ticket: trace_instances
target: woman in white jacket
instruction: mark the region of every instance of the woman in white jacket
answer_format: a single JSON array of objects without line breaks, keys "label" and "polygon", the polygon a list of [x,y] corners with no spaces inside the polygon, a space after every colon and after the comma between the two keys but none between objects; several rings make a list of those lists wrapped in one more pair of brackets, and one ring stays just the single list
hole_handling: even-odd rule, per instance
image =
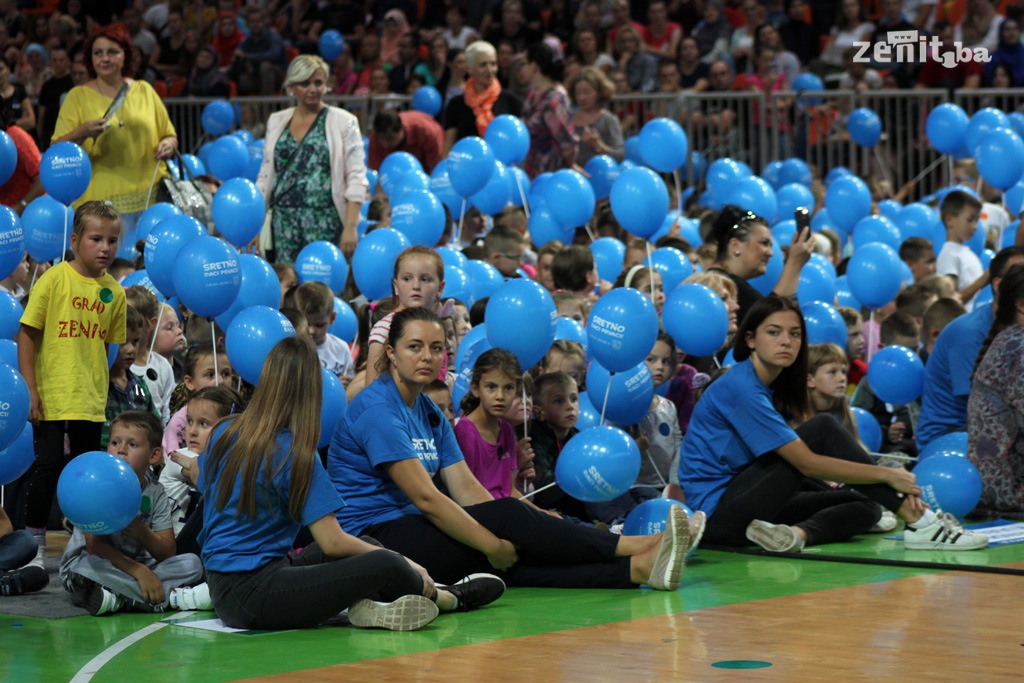
[{"label": "woman in white jacket", "polygon": [[301,55],[291,61],[286,75],[285,88],[296,101],[296,106],[273,114],[268,118],[263,160],[256,182],[272,212],[271,224],[276,262],[293,263],[302,247],[311,242],[321,240],[337,244],[349,258],[356,247],[359,211],[367,190],[363,143],[357,118],[342,109],[325,104],[322,99],[326,91],[328,67],[319,56]]}]

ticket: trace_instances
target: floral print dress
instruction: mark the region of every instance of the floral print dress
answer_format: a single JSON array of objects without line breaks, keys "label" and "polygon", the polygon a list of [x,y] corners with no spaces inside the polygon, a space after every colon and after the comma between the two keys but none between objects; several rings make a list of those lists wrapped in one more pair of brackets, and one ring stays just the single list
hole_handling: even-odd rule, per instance
[{"label": "floral print dress", "polygon": [[542,173],[558,171],[566,166],[561,152],[563,148],[576,146],[578,141],[574,134],[573,117],[569,99],[565,89],[559,84],[542,93],[531,89],[522,110],[522,118],[528,129],[531,141],[529,153],[524,161],[524,169],[531,179]]}]

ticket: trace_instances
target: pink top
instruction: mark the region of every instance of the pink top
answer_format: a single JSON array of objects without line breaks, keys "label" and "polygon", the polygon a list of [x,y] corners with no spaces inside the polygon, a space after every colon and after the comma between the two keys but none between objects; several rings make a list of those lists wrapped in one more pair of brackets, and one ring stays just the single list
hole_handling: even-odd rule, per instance
[{"label": "pink top", "polygon": [[489,443],[482,437],[474,423],[465,417],[456,422],[454,431],[466,463],[481,484],[485,488],[497,499],[510,497],[511,491],[511,476],[516,467],[516,438],[512,426],[503,419],[499,419],[499,436],[497,444]]},{"label": "pink top", "polygon": [[170,419],[165,429],[162,444],[165,460],[165,462],[169,462],[169,455],[183,447],[184,443],[185,431],[187,424],[186,406],[182,406]]}]

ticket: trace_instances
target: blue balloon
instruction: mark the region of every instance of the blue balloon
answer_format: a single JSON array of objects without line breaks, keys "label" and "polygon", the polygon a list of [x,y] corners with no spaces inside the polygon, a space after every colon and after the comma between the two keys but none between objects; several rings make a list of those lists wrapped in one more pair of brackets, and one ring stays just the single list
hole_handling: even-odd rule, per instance
[{"label": "blue balloon", "polygon": [[871,199],[870,192],[864,182],[855,176],[844,176],[835,180],[827,187],[825,204],[829,211],[829,215],[836,225],[846,231],[851,231],[859,220],[869,214],[871,209]]},{"label": "blue balloon", "polygon": [[434,117],[440,113],[442,106],[442,97],[435,87],[429,85],[425,85],[420,87],[414,92],[412,100],[412,106],[414,110],[425,113],[430,116]]},{"label": "blue balloon", "polygon": [[407,172],[398,177],[393,185],[392,200],[396,201],[407,192],[418,191],[430,191],[430,178],[422,171],[413,169]]},{"label": "blue balloon", "polygon": [[394,195],[398,189],[400,180],[403,176],[413,171],[423,171],[422,165],[418,159],[410,153],[402,151],[396,151],[385,157],[380,166],[379,179],[381,186],[389,196]]},{"label": "blue balloon", "polygon": [[613,183],[610,195],[610,202],[613,214],[623,228],[628,232],[640,238],[650,237],[660,228],[669,209],[669,198],[667,189],[662,179],[653,171],[647,168],[639,167],[621,173]]},{"label": "blue balloon", "polygon": [[919,454],[919,462],[936,455],[951,454],[956,456],[967,458],[969,438],[966,431],[959,432],[951,432],[932,440],[922,448]]},{"label": "blue balloon", "polygon": [[736,161],[726,158],[721,158],[712,162],[707,171],[705,181],[711,196],[722,202],[728,201],[733,186],[739,181],[749,176]]},{"label": "blue balloon", "polygon": [[344,385],[335,374],[325,368],[321,368],[322,372],[322,395],[320,433],[317,448],[323,448],[329,445],[338,419],[343,415],[347,407],[347,399]]},{"label": "blue balloon", "polygon": [[1019,220],[1016,220],[1009,224],[1003,231],[1001,243],[999,248],[1003,249],[1014,245],[1016,240],[1016,233],[1020,224]]},{"label": "blue balloon", "polygon": [[528,221],[529,232],[533,243],[541,247],[550,242],[556,240],[566,245],[571,243],[574,237],[575,229],[571,227],[564,227],[554,216],[546,203],[542,202],[534,205]]},{"label": "blue balloon", "polygon": [[773,290],[781,276],[784,266],[784,260],[781,247],[773,248],[772,254],[767,265],[765,274],[748,280],[748,283],[752,286],[760,293],[766,296]]},{"label": "blue balloon", "polygon": [[213,198],[211,212],[217,231],[229,242],[237,247],[244,247],[260,234],[266,213],[264,196],[253,182],[244,178],[232,178],[223,183]]},{"label": "blue balloon", "polygon": [[58,481],[57,490],[58,501],[65,516],[81,531],[96,535],[108,535],[118,533],[129,525],[139,513],[142,500],[142,492],[138,476],[125,461],[115,455],[100,451],[92,451],[74,457],[64,468]]},{"label": "blue balloon", "polygon": [[872,390],[878,398],[884,402],[895,405],[907,404],[918,398],[923,390],[925,369],[920,357],[911,349],[901,346],[886,346],[873,355],[869,363],[867,376]]},{"label": "blue balloon", "polygon": [[995,107],[987,107],[978,111],[970,118],[965,135],[965,143],[968,154],[975,155],[977,148],[986,134],[998,128],[1013,128],[1005,113]]},{"label": "blue balloon", "polygon": [[493,266],[480,260],[472,259],[467,262],[466,270],[472,279],[473,285],[473,299],[477,301],[491,296],[503,285],[504,279],[500,272]]},{"label": "blue balloon", "polygon": [[10,276],[24,260],[26,236],[20,217],[9,207],[0,205],[0,280]]},{"label": "blue balloon", "polygon": [[784,161],[779,173],[779,178],[780,182],[783,186],[791,184],[798,184],[809,187],[812,182],[812,173],[807,163],[801,159],[793,157]]},{"label": "blue balloon", "polygon": [[854,176],[853,172],[849,169],[843,166],[833,166],[828,172],[825,177],[825,182],[826,188],[832,184],[835,181],[843,177]]},{"label": "blue balloon", "polygon": [[898,251],[902,242],[900,231],[892,221],[882,215],[869,215],[858,221],[853,230],[853,242],[855,250],[867,244],[874,243],[882,243],[897,251]]},{"label": "blue balloon", "polygon": [[958,104],[946,103],[936,107],[929,113],[926,123],[926,133],[930,143],[938,151],[945,154],[950,154],[958,150],[964,143],[969,120],[963,109]]},{"label": "blue balloon", "polygon": [[798,284],[797,299],[802,304],[818,301],[830,304],[834,303],[836,292],[835,277],[826,269],[815,263],[808,262],[801,270]]},{"label": "blue balloon", "polygon": [[782,161],[774,160],[767,163],[762,170],[761,177],[769,183],[774,189],[779,190],[783,185],[780,178],[780,173],[783,165]]},{"label": "blue balloon", "polygon": [[430,189],[448,208],[452,212],[453,219],[458,220],[467,204],[463,197],[458,194],[451,185],[451,181],[447,169],[447,160],[441,160],[435,167],[431,174]]},{"label": "blue balloon", "polygon": [[365,238],[359,241],[352,259],[352,270],[355,281],[361,292],[370,300],[377,300],[392,295],[392,281],[395,263],[399,254],[411,245],[406,237],[398,231],[391,228],[379,228],[367,234]]},{"label": "blue balloon", "polygon": [[587,392],[584,391],[579,394],[579,413],[575,427],[582,432],[601,425],[600,414],[591,401]]},{"label": "blue balloon", "polygon": [[589,348],[589,344],[586,331],[583,325],[579,322],[571,318],[560,316],[557,320],[556,325],[555,340],[563,340],[572,341],[580,344],[585,352]]},{"label": "blue balloon", "polygon": [[172,215],[160,222],[147,237],[144,252],[147,273],[150,279],[162,293],[173,297],[176,293],[173,277],[173,273],[178,254],[184,246],[201,237],[209,235],[204,226],[193,217],[185,215]]},{"label": "blue balloon", "polygon": [[1006,190],[1016,185],[1024,174],[1024,142],[1015,131],[1005,128],[997,128],[985,134],[980,140],[974,153],[978,170],[984,180],[997,189]]},{"label": "blue balloon", "polygon": [[440,255],[445,266],[455,266],[465,271],[468,260],[462,252],[452,247],[446,246],[434,249]]},{"label": "blue balloon", "polygon": [[18,333],[20,328],[20,319],[24,311],[22,305],[14,296],[9,293],[0,291],[0,339],[16,339]]},{"label": "blue balloon", "polygon": [[5,449],[12,444],[22,431],[27,422],[29,414],[29,393],[27,384],[15,368],[3,363],[0,367],[0,449]]},{"label": "blue balloon", "polygon": [[699,152],[694,151],[690,153],[690,163],[682,166],[680,170],[682,180],[695,185],[702,180],[708,168],[708,162],[706,156]]},{"label": "blue balloon", "polygon": [[837,276],[837,272],[834,265],[827,257],[822,254],[817,253],[813,253],[808,261],[817,265],[825,269],[834,280]]},{"label": "blue balloon", "polygon": [[560,453],[556,462],[555,477],[558,484],[566,493],[578,500],[589,502],[608,501],[625,493],[635,481],[640,469],[640,452],[633,438],[616,427],[606,426],[590,429],[571,437]]},{"label": "blue balloon", "polygon": [[10,339],[0,339],[0,364],[5,364],[16,370],[19,366],[17,349],[17,345],[15,341]]},{"label": "blue balloon", "polygon": [[[187,170],[193,177],[207,173],[207,169],[203,160],[196,156],[191,154],[183,154],[182,159]],[[174,177],[181,179],[187,179],[188,175],[182,171],[178,167],[176,160],[168,160],[169,169]]]},{"label": "blue balloon", "polygon": [[566,228],[573,228],[586,224],[592,217],[596,201],[593,188],[582,175],[573,170],[563,169],[554,173],[544,190],[545,196],[549,209],[556,220]]},{"label": "blue balloon", "polygon": [[245,177],[247,175],[250,155],[247,145],[237,137],[230,135],[226,135],[215,140],[212,144],[209,162],[209,172],[223,181],[233,178]]},{"label": "blue balloon", "polygon": [[25,250],[38,262],[51,261],[61,257],[70,248],[74,211],[70,206],[63,205],[52,197],[44,194],[30,202],[24,210],[21,217],[25,240]]},{"label": "blue balloon", "polygon": [[11,137],[4,131],[0,131],[0,185],[6,184],[12,176],[17,165],[18,157],[17,149]]},{"label": "blue balloon", "polygon": [[819,232],[824,229],[829,229],[841,235],[845,232],[844,230],[835,226],[826,208],[821,208],[813,217],[811,223],[812,231]]},{"label": "blue balloon", "polygon": [[238,296],[242,279],[239,255],[226,241],[210,236],[202,236],[186,245],[180,251],[173,270],[173,280],[176,294],[184,305],[196,314],[208,318],[215,317],[227,311]]},{"label": "blue balloon", "polygon": [[520,118],[509,114],[502,114],[494,118],[488,125],[485,131],[484,139],[493,152],[495,158],[502,163],[514,165],[523,161],[529,152],[530,142],[528,129]]},{"label": "blue balloon", "polygon": [[444,271],[445,273],[444,279],[445,283],[444,294],[444,298],[455,298],[469,306],[473,303],[472,291],[473,283],[471,278],[463,269],[453,265],[445,265]]},{"label": "blue balloon", "polygon": [[329,65],[335,61],[342,53],[344,46],[344,42],[342,34],[333,28],[322,32],[319,39],[319,50],[320,54]]},{"label": "blue balloon", "polygon": [[676,506],[682,507],[689,515],[693,513],[688,508],[677,500],[666,498],[656,498],[642,502],[627,515],[622,530],[624,536],[653,535],[663,532],[666,528],[668,515],[671,507]]},{"label": "blue balloon", "polygon": [[851,112],[847,120],[847,130],[852,140],[861,146],[871,148],[877,145],[881,135],[881,122],[877,114],[872,110],[865,107],[861,107]]},{"label": "blue balloon", "polygon": [[[232,134],[240,139],[245,142],[247,146],[251,146],[257,141],[253,134],[249,131],[244,129],[233,131]],[[263,146],[259,145],[261,147]]]},{"label": "blue balloon", "polygon": [[91,161],[83,148],[73,142],[66,141],[53,144],[43,153],[39,168],[39,176],[46,191],[54,199],[65,205],[70,205],[84,194],[90,184],[92,171]]},{"label": "blue balloon", "polygon": [[836,278],[836,302],[838,306],[844,306],[858,310],[863,307],[850,290],[848,278],[845,274]]},{"label": "blue balloon", "polygon": [[591,243],[590,248],[593,255],[598,272],[599,278],[610,282],[614,282],[622,270],[625,253],[625,244],[613,237],[601,237]]},{"label": "blue balloon", "polygon": [[888,303],[898,294],[901,282],[900,261],[896,252],[886,245],[878,243],[871,243],[862,247],[855,252],[848,263],[847,274],[850,290],[861,304],[871,309],[877,309]]},{"label": "blue balloon", "polygon": [[1014,130],[1020,135],[1024,135],[1024,114],[1015,111],[1008,114],[1008,117]]},{"label": "blue balloon", "polygon": [[938,217],[934,209],[924,204],[914,203],[905,206],[899,211],[894,221],[900,233],[901,243],[911,237],[920,237],[931,240],[933,233],[933,226]]},{"label": "blue balloon", "polygon": [[34,431],[31,423],[26,422],[20,432],[10,444],[0,451],[0,487],[13,482],[27,472],[35,460],[35,455],[33,439]]},{"label": "blue balloon", "polygon": [[851,411],[855,419],[860,439],[870,452],[878,452],[881,447],[882,441],[882,433],[881,428],[877,420],[870,412],[858,407],[852,407]]},{"label": "blue balloon", "polygon": [[931,508],[949,513],[961,519],[973,510],[980,499],[983,487],[983,479],[975,466],[969,459],[950,454],[937,454],[920,461],[913,469],[917,485],[921,487],[921,497]]},{"label": "blue balloon", "polygon": [[181,215],[182,213],[180,209],[172,203],[165,202],[161,202],[152,205],[143,212],[138,221],[136,227],[138,238],[145,240],[155,227],[164,219],[173,215]]},{"label": "blue balloon", "polygon": [[598,362],[612,372],[623,372],[643,361],[653,348],[658,332],[658,313],[650,299],[638,290],[624,287],[611,290],[595,303],[587,319],[588,348]]},{"label": "blue balloon", "polygon": [[807,331],[807,344],[812,345],[831,343],[845,349],[847,345],[847,333],[844,320],[835,308],[829,303],[821,301],[813,301],[805,303],[801,301],[801,310],[803,314]]},{"label": "blue balloon", "polygon": [[[792,88],[795,92],[799,93],[803,91],[824,91],[825,87],[820,77],[813,73],[809,72],[804,72],[793,78]],[[799,97],[798,102],[803,105],[815,105],[821,103],[822,98],[818,97],[809,98],[805,97]]]},{"label": "blue balloon", "polygon": [[286,337],[295,336],[295,330],[287,318],[276,309],[263,306],[252,306],[241,311],[234,317],[226,333],[226,351],[234,371],[245,381],[255,385],[259,381],[264,361],[273,346]]},{"label": "blue balloon", "polygon": [[639,135],[634,135],[625,139],[624,144],[624,163],[627,161],[637,165],[641,165],[645,163],[643,159],[640,147]]},{"label": "blue balloon", "polygon": [[729,318],[725,304],[721,297],[707,286],[695,283],[687,283],[679,286],[668,297],[662,312],[662,321],[666,331],[672,338],[680,351],[693,356],[705,356],[713,354],[722,347],[728,334]]},{"label": "blue balloon", "polygon": [[672,247],[661,247],[654,250],[646,263],[657,269],[662,277],[663,292],[667,295],[679,286],[687,278],[693,274],[693,265],[687,256],[681,251]]},{"label": "blue balloon", "polygon": [[530,184],[529,178],[524,170],[517,166],[505,167],[508,172],[510,191],[510,200],[512,205],[522,207],[524,203],[527,189]]},{"label": "blue balloon", "polygon": [[[556,307],[550,294],[537,282],[520,279],[506,281],[490,298],[485,309],[485,321],[488,339],[494,347],[506,349],[516,355],[522,367],[529,368],[539,362],[547,352],[554,340],[557,320]],[[527,320],[531,321],[529,325],[522,324]]]},{"label": "blue balloon", "polygon": [[584,168],[588,175],[596,199],[600,200],[608,198],[612,185],[619,174],[619,169],[614,159],[606,155],[595,155],[588,160]]},{"label": "blue balloon", "polygon": [[642,128],[639,136],[640,140],[640,152],[645,163],[656,170],[665,173],[669,173],[678,169],[686,162],[688,153],[688,140],[685,132],[677,122],[668,118],[660,117],[648,121]]},{"label": "blue balloon", "polygon": [[197,153],[198,158],[205,164],[207,164],[212,150],[212,142],[204,142],[200,147]]},{"label": "blue balloon", "polygon": [[421,190],[402,192],[392,205],[391,226],[405,236],[412,245],[418,246],[433,247],[440,241],[444,231],[446,219],[443,204],[432,192]]},{"label": "blue balloon", "polygon": [[737,182],[729,195],[728,202],[754,212],[772,224],[778,216],[778,208],[775,194],[770,185],[759,177],[751,176]]},{"label": "blue balloon", "polygon": [[236,315],[241,311],[252,306],[261,306],[275,308],[279,306],[281,298],[280,282],[274,270],[266,260],[259,256],[251,254],[238,254],[241,277],[241,284],[235,300],[226,311],[216,316],[216,321],[222,330],[227,330]]},{"label": "blue balloon", "polygon": [[140,285],[151,291],[156,297],[158,301],[162,303],[165,301],[165,297],[159,290],[149,277],[148,272],[144,269],[133,272],[125,277],[121,282],[122,287],[126,289],[135,285]]},{"label": "blue balloon", "polygon": [[878,202],[878,208],[881,215],[890,220],[894,220],[903,207],[900,203],[892,199],[885,199]]},{"label": "blue balloon", "polygon": [[453,188],[461,197],[469,197],[480,191],[487,183],[495,169],[495,155],[487,143],[481,138],[474,136],[470,136],[457,141],[449,153],[447,160],[447,170]]},{"label": "blue balloon", "polygon": [[352,307],[336,296],[334,299],[334,308],[335,320],[330,325],[328,329],[329,333],[337,337],[342,341],[348,344],[352,344],[355,340],[358,332],[358,319],[356,314]]},{"label": "blue balloon", "polygon": [[794,219],[786,219],[778,221],[771,229],[771,233],[774,244],[779,246],[790,245],[796,232],[796,223]]},{"label": "blue balloon", "polygon": [[371,196],[375,194],[377,185],[379,181],[379,175],[378,171],[368,168],[366,174],[368,185],[368,189]]},{"label": "blue balloon", "polygon": [[813,212],[815,205],[815,199],[809,188],[801,184],[793,183],[782,186],[776,193],[778,215],[782,219],[786,219],[791,217],[797,208],[805,208]]},{"label": "blue balloon", "polygon": [[[591,362],[588,368],[586,378],[586,385],[590,400],[599,413],[604,405],[604,416],[608,421],[623,425],[632,425],[642,420],[649,410],[654,394],[653,378],[645,361],[640,363],[626,371],[612,374],[598,362]],[[608,398],[606,407],[605,402],[606,391]]]},{"label": "blue balloon", "polygon": [[495,215],[507,207],[511,199],[511,187],[510,180],[514,182],[514,175],[500,162],[496,162],[490,178],[481,190],[470,197],[470,203],[486,215]]},{"label": "blue balloon", "polygon": [[460,371],[467,370],[471,371],[476,361],[484,352],[493,348],[487,337],[487,332],[485,324],[479,324],[469,330],[460,341],[455,360],[456,368]]},{"label": "blue balloon", "polygon": [[212,136],[220,136],[230,131],[234,123],[234,112],[230,103],[226,100],[215,100],[210,102],[203,108],[201,116],[201,124],[204,131]]}]

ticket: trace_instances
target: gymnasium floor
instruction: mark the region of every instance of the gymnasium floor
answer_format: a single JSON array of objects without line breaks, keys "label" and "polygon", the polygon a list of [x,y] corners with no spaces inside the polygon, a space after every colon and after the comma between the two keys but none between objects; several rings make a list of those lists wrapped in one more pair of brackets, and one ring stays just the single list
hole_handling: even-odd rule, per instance
[{"label": "gymnasium floor", "polygon": [[[218,633],[168,623],[168,619],[208,619],[212,614],[126,614],[49,619],[0,615],[0,681],[180,681],[194,683],[247,679],[306,682],[347,680],[542,681],[871,680],[897,678],[912,680],[1020,680],[1024,671],[1024,639],[1020,627],[1024,573],[1024,544],[1002,546],[969,553],[904,552],[899,541],[876,536],[813,550],[807,556],[840,555],[874,561],[944,562],[948,569],[849,563],[699,550],[690,563],[680,591],[512,589],[496,604],[473,613],[444,615],[420,632],[398,633],[328,626],[309,631]],[[956,570],[957,565],[974,565],[973,571]],[[976,568],[985,569],[1017,573],[984,573]]]}]

